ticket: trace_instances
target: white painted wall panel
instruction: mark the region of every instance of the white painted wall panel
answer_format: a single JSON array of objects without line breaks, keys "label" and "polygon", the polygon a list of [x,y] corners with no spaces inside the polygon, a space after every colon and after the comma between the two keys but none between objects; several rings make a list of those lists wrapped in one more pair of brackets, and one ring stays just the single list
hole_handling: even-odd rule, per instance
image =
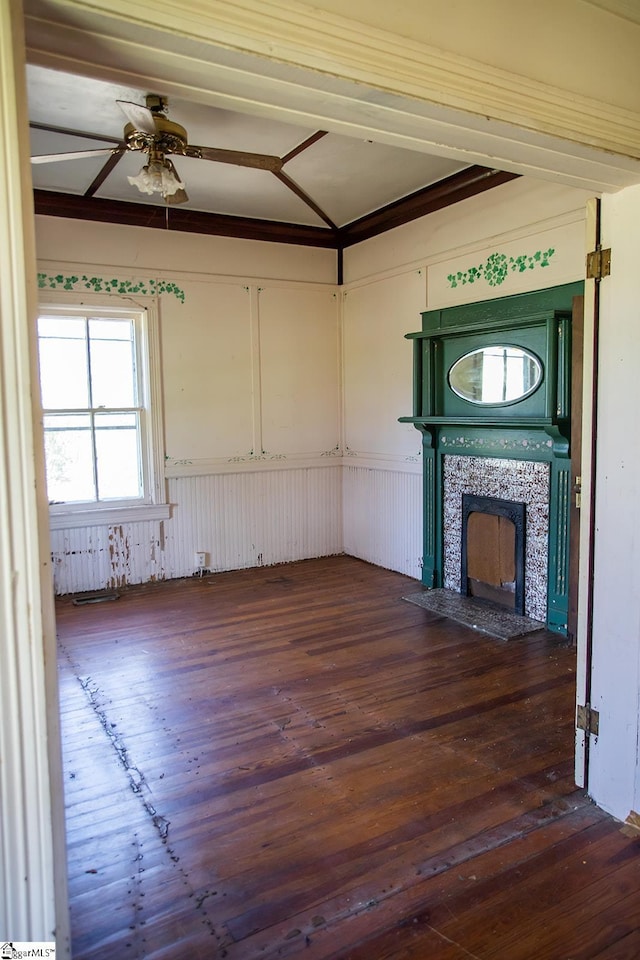
[{"label": "white painted wall panel", "polygon": [[518,231],[519,236],[492,237],[488,241],[480,241],[475,248],[447,255],[429,265],[427,309],[440,308],[523,293],[582,279],[584,275],[584,207],[571,214],[571,222],[564,222],[564,218],[551,218],[546,224],[538,222]]},{"label": "white painted wall panel", "polygon": [[207,459],[245,455],[251,450],[253,441],[251,302],[249,289],[246,285],[220,282],[213,279],[207,282],[188,281],[184,284],[185,302],[169,297],[162,297],[161,313],[162,362],[166,443],[166,454],[173,459]]},{"label": "white painted wall panel", "polygon": [[336,254],[334,250],[242,239],[165,231],[151,228],[38,216],[36,220],[36,238],[39,259],[58,260],[99,266],[121,264],[133,269],[166,272],[174,278],[176,273],[212,273],[240,278],[255,276],[267,278],[332,284],[336,282]]},{"label": "white painted wall panel", "polygon": [[330,290],[306,290],[299,288],[267,287],[259,291],[260,345],[262,401],[262,432],[263,448],[271,454],[282,455],[325,452],[337,447],[340,435],[339,404],[340,393],[339,374],[338,304],[336,292]]},{"label": "white painted wall panel", "polygon": [[425,282],[424,271],[413,270],[348,289],[344,301],[344,404],[346,452],[351,455],[367,455],[416,456],[420,448],[420,437],[412,425],[399,424],[397,418],[412,414],[412,343],[404,338],[405,332],[419,328],[420,312],[425,306]]},{"label": "white painted wall panel", "polygon": [[[458,256],[466,250],[479,249],[489,241],[516,240],[545,229],[549,221],[559,217],[582,217],[586,202],[593,195],[586,191],[523,177],[424,217],[415,220],[345,250],[345,280],[349,283],[392,270],[406,269],[406,264],[414,264],[418,267]],[[581,243],[580,258],[572,264],[578,272],[568,280],[581,279],[584,274]],[[470,287],[468,299],[485,299]],[[542,278],[538,287],[550,285]],[[550,282],[561,283],[567,281],[558,279]],[[485,290],[492,291],[487,284]]]},{"label": "white painted wall panel", "polygon": [[343,492],[344,552],[380,566],[406,574],[417,579],[421,578],[422,550],[422,477],[420,471],[408,472],[348,465],[344,467]]}]

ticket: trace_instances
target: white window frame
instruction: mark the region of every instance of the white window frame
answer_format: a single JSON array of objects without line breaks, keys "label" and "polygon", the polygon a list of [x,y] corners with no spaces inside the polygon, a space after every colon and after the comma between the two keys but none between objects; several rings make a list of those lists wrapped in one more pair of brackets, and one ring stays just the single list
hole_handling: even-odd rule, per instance
[{"label": "white window frame", "polygon": [[39,305],[39,315],[94,316],[115,319],[125,317],[134,321],[136,358],[140,375],[142,409],[140,432],[143,495],[142,499],[90,503],[84,502],[54,503],[49,506],[50,529],[55,530],[69,528],[119,524],[138,521],[169,519],[171,506],[166,502],[166,486],[164,474],[164,429],[162,409],[159,320],[156,298],[138,297],[132,299],[115,296],[104,297],[69,293],[58,295],[49,292]]}]

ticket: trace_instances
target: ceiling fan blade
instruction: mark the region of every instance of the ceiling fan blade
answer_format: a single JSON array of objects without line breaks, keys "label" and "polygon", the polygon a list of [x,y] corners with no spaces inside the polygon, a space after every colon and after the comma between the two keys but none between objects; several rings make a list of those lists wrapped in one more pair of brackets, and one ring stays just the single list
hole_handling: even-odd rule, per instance
[{"label": "ceiling fan blade", "polygon": [[165,197],[165,202],[169,205],[175,205],[187,202],[189,198],[185,190],[181,188],[177,190],[174,194],[170,194]]},{"label": "ceiling fan blade", "polygon": [[114,148],[111,147],[98,149],[43,155],[38,155],[30,157],[32,164],[37,164],[54,162],[92,157],[108,156],[114,153]]},{"label": "ceiling fan blade", "polygon": [[33,129],[54,133],[58,133],[86,139],[91,139],[103,142],[111,142],[115,144],[122,144],[122,137],[115,137],[104,134],[98,134],[39,122],[29,121],[29,127]]},{"label": "ceiling fan blade", "polygon": [[116,102],[125,115],[129,122],[133,125],[135,129],[153,136],[156,132],[156,128],[152,112],[145,106],[127,101],[116,100]]},{"label": "ceiling fan blade", "polygon": [[282,167],[282,160],[277,156],[209,147],[189,145],[186,149],[186,156],[210,160],[212,161],[278,172]]}]

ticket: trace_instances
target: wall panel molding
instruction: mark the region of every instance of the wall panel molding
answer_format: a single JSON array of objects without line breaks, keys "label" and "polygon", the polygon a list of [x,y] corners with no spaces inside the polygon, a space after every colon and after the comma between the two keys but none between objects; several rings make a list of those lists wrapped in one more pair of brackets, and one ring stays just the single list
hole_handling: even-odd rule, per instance
[{"label": "wall panel molding", "polygon": [[295,456],[273,455],[237,457],[206,460],[178,461],[167,461],[164,474],[167,479],[265,472],[333,468],[337,466],[351,467],[356,466],[367,469],[392,471],[402,473],[421,473],[421,462],[419,454],[414,457],[406,457],[350,451],[345,455],[337,449],[326,452]]}]

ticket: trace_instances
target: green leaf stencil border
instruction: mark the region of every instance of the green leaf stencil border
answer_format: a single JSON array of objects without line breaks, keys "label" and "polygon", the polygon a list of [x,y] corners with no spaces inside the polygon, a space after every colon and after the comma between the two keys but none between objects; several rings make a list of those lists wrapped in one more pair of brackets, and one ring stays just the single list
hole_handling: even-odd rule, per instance
[{"label": "green leaf stencil border", "polygon": [[127,295],[136,294],[146,296],[159,296],[163,294],[170,294],[176,297],[181,303],[185,302],[185,291],[173,281],[152,278],[147,280],[136,280],[83,275],[50,274],[45,272],[38,272],[37,277],[38,289],[72,291],[76,292],[86,290],[96,293]]},{"label": "green leaf stencil border", "polygon": [[451,289],[485,280],[490,286],[499,286],[504,283],[510,273],[521,273],[538,268],[548,267],[552,258],[556,253],[555,248],[550,247],[546,250],[539,250],[532,254],[521,254],[515,257],[497,251],[489,255],[485,261],[464,271],[458,271],[447,276],[447,280]]}]

